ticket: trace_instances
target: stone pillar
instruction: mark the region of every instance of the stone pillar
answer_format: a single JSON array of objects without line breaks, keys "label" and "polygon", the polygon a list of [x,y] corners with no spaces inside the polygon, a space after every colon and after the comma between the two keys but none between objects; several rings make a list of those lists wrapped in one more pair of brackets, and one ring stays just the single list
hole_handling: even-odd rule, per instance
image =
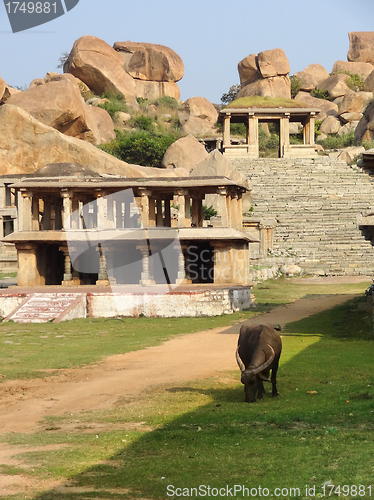
[{"label": "stone pillar", "polygon": [[109,228],[113,228],[115,227],[114,220],[114,196],[108,196],[106,200],[107,202],[107,227]]},{"label": "stone pillar", "polygon": [[223,148],[230,146],[231,142],[230,135],[230,126],[231,116],[230,114],[226,114],[224,117],[223,126]]},{"label": "stone pillar", "polygon": [[252,156],[259,157],[259,148],[258,125],[258,118],[254,116],[254,113],[248,115],[248,130],[247,137],[248,151]]},{"label": "stone pillar", "polygon": [[99,244],[97,248],[97,251],[98,249],[100,255],[99,260],[99,267],[98,280],[96,281],[96,285],[101,286],[109,286],[110,284],[106,270],[106,260],[105,255],[102,249],[101,244]]},{"label": "stone pillar", "polygon": [[96,193],[97,216],[96,227],[99,229],[103,229],[107,227],[105,213],[105,204],[106,202],[105,193],[100,191]]},{"label": "stone pillar", "polygon": [[50,230],[51,228],[51,201],[49,197],[44,197],[43,200],[43,225],[42,229],[45,230]]},{"label": "stone pillar", "polygon": [[141,218],[143,227],[148,227],[149,225],[150,213],[149,215],[150,207],[150,199],[151,191],[148,190],[144,188],[139,188],[139,190],[141,197]]},{"label": "stone pillar", "polygon": [[232,265],[233,267],[232,257],[231,246],[224,242],[219,242],[215,241],[214,244],[214,258],[213,256],[214,264],[214,284],[227,284],[232,283]]},{"label": "stone pillar", "polygon": [[126,196],[124,202],[124,228],[130,228],[131,226],[131,221],[130,204],[130,200],[128,196]]},{"label": "stone pillar", "polygon": [[142,268],[141,279],[138,283],[143,286],[147,286],[154,285],[155,281],[152,279],[150,271],[149,252],[148,245],[140,245],[136,247],[141,251],[142,255]]},{"label": "stone pillar", "polygon": [[41,276],[38,270],[37,254],[38,248],[36,244],[28,243],[16,243],[17,252],[18,258],[18,286],[36,286],[45,284],[45,280],[43,276]]},{"label": "stone pillar", "polygon": [[61,194],[63,203],[63,213],[62,222],[64,230],[71,229],[72,225],[71,223],[72,205],[72,196],[71,192],[66,190],[62,190]]},{"label": "stone pillar", "polygon": [[63,253],[64,257],[64,271],[63,280],[61,284],[64,286],[71,286],[76,284],[77,283],[73,281],[72,268],[70,255],[68,247],[63,246],[58,249]]},{"label": "stone pillar", "polygon": [[176,245],[178,246],[174,246],[174,250],[178,251],[178,267],[176,283],[178,285],[183,284],[186,282],[185,277],[186,279],[185,268],[185,260],[183,251],[181,245]]},{"label": "stone pillar", "polygon": [[175,199],[176,203],[178,206],[178,212],[177,227],[186,227],[185,219],[186,211],[186,191],[182,189],[175,191]]},{"label": "stone pillar", "polygon": [[156,220],[156,226],[160,227],[163,226],[163,214],[162,199],[159,197],[157,197],[156,200],[157,209]]},{"label": "stone pillar", "polygon": [[286,149],[290,146],[289,127],[290,113],[285,113],[285,115],[284,116],[280,118],[280,157],[284,158],[285,151],[285,147]]},{"label": "stone pillar", "polygon": [[79,201],[77,197],[73,197],[72,202],[72,209],[71,224],[71,228],[74,229],[79,229],[80,227],[80,212]]},{"label": "stone pillar", "polygon": [[32,193],[24,191],[22,193],[22,198],[21,229],[23,231],[31,231],[32,229]]},{"label": "stone pillar", "polygon": [[315,143],[315,114],[313,111],[310,115],[309,124],[309,143],[310,145],[314,145]]},{"label": "stone pillar", "polygon": [[32,230],[35,231],[39,231],[39,198],[37,195],[33,194],[32,199]]},{"label": "stone pillar", "polygon": [[228,196],[227,189],[224,187],[219,187],[217,190],[217,194],[219,195],[217,198],[216,205],[217,215],[221,217],[221,221],[222,227],[229,227],[230,215],[229,205],[228,200]]},{"label": "stone pillar", "polygon": [[193,195],[192,200],[192,224],[196,227],[202,227],[203,225],[202,201],[201,197],[194,197]]},{"label": "stone pillar", "polygon": [[238,211],[239,205],[238,200],[238,196],[237,192],[232,192],[230,198],[230,226],[233,228],[240,229],[241,225],[240,224],[240,219]]},{"label": "stone pillar", "polygon": [[165,226],[167,227],[171,227],[171,202],[172,198],[168,197],[166,197],[164,201],[165,205],[164,207],[165,209]]},{"label": "stone pillar", "polygon": [[185,227],[191,227],[191,198],[187,193],[185,196]]}]

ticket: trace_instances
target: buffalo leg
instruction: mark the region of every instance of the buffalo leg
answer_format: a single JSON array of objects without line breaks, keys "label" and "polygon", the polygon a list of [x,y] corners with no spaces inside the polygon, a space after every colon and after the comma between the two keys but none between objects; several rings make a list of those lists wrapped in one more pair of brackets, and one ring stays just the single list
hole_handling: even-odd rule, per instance
[{"label": "buffalo leg", "polygon": [[276,385],[276,376],[278,368],[279,362],[279,357],[278,357],[272,369],[271,379],[272,387],[272,396],[275,397],[279,395]]},{"label": "buffalo leg", "polygon": [[263,381],[259,381],[258,384],[258,399],[262,399],[263,398],[263,394],[266,392],[264,388]]}]

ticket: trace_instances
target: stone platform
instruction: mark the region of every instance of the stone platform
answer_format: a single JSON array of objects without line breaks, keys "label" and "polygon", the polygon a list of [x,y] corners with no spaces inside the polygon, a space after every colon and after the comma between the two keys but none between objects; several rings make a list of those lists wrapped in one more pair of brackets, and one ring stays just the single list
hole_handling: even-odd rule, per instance
[{"label": "stone platform", "polygon": [[228,314],[249,308],[251,304],[251,286],[221,286],[206,284],[197,285],[183,285],[168,291],[163,284],[150,287],[144,287],[136,285],[126,286],[115,285],[102,287],[94,286],[65,287],[61,286],[27,287],[11,287],[0,292],[0,315],[7,321],[12,320],[17,322],[38,323],[51,321],[58,322],[73,319],[90,317],[94,318],[129,317],[190,317],[213,316]]}]

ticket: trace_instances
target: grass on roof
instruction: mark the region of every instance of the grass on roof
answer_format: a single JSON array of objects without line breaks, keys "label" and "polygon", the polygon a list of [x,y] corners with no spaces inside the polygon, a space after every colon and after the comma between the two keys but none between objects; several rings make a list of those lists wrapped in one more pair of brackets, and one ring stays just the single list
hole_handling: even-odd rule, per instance
[{"label": "grass on roof", "polygon": [[256,96],[251,96],[239,98],[233,101],[226,106],[226,108],[278,108],[280,107],[285,108],[303,108],[308,107],[305,103],[291,99],[280,97],[274,98],[268,97]]}]

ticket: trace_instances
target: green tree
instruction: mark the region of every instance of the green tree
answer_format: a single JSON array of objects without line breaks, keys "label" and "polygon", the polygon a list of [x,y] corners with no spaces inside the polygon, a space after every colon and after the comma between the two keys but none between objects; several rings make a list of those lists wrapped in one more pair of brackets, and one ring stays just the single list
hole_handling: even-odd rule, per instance
[{"label": "green tree", "polygon": [[227,104],[231,102],[236,99],[237,95],[241,88],[241,85],[237,84],[232,86],[231,86],[228,92],[223,94],[221,98],[221,102],[225,104]]}]

